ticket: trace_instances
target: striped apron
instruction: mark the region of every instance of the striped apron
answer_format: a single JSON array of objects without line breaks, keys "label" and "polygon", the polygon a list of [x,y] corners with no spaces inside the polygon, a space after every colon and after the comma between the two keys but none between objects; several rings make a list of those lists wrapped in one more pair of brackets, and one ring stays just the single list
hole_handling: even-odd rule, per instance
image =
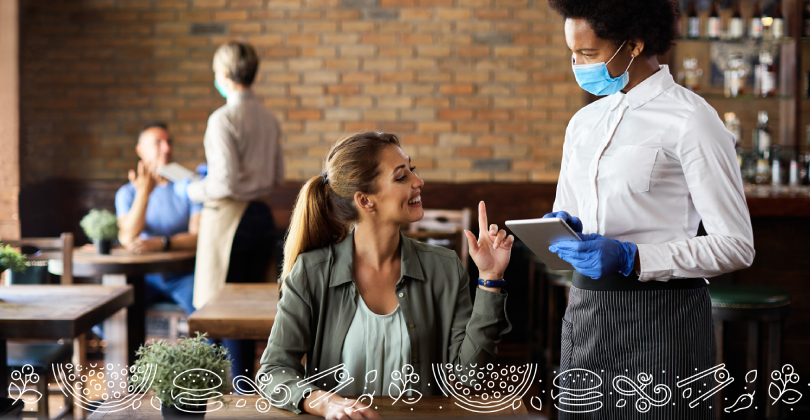
[{"label": "striped apron", "polygon": [[[679,388],[677,382],[715,366],[716,348],[709,293],[704,279],[677,279],[666,282],[640,282],[635,272],[627,277],[617,274],[594,280],[575,273],[569,296],[569,303],[563,319],[560,371],[555,383],[559,391],[553,403],[560,409],[560,419],[713,419],[716,408],[711,397],[690,408],[690,401],[709,391],[716,384],[703,381]],[[577,374],[596,381],[577,380]],[[690,394],[690,399],[684,398],[686,392]],[[589,385],[601,383],[597,388]]]}]

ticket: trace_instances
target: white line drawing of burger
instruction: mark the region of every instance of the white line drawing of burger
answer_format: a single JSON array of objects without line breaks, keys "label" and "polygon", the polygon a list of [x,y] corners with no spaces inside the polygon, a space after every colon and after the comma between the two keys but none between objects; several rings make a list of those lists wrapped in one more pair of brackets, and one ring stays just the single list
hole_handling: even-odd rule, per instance
[{"label": "white line drawing of burger", "polygon": [[553,383],[554,387],[559,388],[559,393],[555,396],[552,388],[552,399],[556,401],[555,406],[558,410],[569,413],[586,413],[600,410],[603,406],[603,402],[598,400],[604,395],[596,389],[602,386],[603,382],[600,376],[590,370],[579,368],[574,368],[560,373],[554,378]]},{"label": "white line drawing of burger", "polygon": [[[180,404],[175,407],[179,410],[190,413],[210,412],[217,411],[225,405],[220,401],[208,401],[222,396],[222,394],[216,390],[222,383],[221,377],[215,373],[209,370],[201,368],[191,368],[177,375],[173,382],[174,386],[183,391],[176,394],[172,389],[172,399]],[[193,388],[184,387],[178,384],[178,379],[183,379],[184,374],[195,383],[199,380],[199,385]]]}]

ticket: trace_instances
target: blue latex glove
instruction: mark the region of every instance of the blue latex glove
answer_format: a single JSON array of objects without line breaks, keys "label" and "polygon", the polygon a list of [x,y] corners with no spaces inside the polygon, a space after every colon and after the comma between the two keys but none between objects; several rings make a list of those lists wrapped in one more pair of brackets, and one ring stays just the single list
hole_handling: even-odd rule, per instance
[{"label": "blue latex glove", "polygon": [[564,211],[555,212],[549,213],[543,216],[543,218],[560,218],[565,222],[576,232],[581,233],[583,229],[583,226],[580,219],[578,217],[572,216],[568,213]]},{"label": "blue latex glove", "polygon": [[185,178],[173,184],[174,193],[180,198],[183,199],[188,199],[187,190],[188,186],[191,181],[187,178]]},{"label": "blue latex glove", "polygon": [[550,251],[557,253],[560,258],[570,263],[581,274],[596,279],[606,275],[618,272],[626,276],[632,273],[634,265],[637,248],[636,244],[629,242],[623,242],[596,234],[584,234],[578,233],[583,242],[571,241],[565,241],[559,242],[549,247]]},{"label": "blue latex glove", "polygon": [[196,172],[203,178],[207,177],[208,168],[206,163],[200,163],[196,168]]}]

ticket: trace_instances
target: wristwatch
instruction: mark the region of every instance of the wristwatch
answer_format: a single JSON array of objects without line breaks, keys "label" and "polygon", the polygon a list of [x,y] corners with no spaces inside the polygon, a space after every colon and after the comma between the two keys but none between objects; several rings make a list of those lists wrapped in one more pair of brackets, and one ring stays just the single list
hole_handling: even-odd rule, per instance
[{"label": "wristwatch", "polygon": [[479,278],[478,281],[478,285],[481,286],[491,288],[501,288],[506,286],[506,282],[504,279],[496,280],[486,280]]},{"label": "wristwatch", "polygon": [[170,237],[168,236],[164,236],[162,237],[163,245],[162,251],[166,251],[169,250],[170,246]]}]

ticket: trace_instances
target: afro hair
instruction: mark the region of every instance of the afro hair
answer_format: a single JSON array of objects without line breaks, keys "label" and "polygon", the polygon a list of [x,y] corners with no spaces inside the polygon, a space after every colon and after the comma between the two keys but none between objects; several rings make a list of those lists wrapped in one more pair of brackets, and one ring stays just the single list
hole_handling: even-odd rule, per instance
[{"label": "afro hair", "polygon": [[679,13],[677,4],[672,0],[549,0],[550,7],[565,18],[582,19],[588,22],[598,37],[609,40],[618,45],[627,40],[634,39],[643,40],[644,45],[643,55],[660,55],[666,53],[672,46],[678,35],[677,25]]}]

